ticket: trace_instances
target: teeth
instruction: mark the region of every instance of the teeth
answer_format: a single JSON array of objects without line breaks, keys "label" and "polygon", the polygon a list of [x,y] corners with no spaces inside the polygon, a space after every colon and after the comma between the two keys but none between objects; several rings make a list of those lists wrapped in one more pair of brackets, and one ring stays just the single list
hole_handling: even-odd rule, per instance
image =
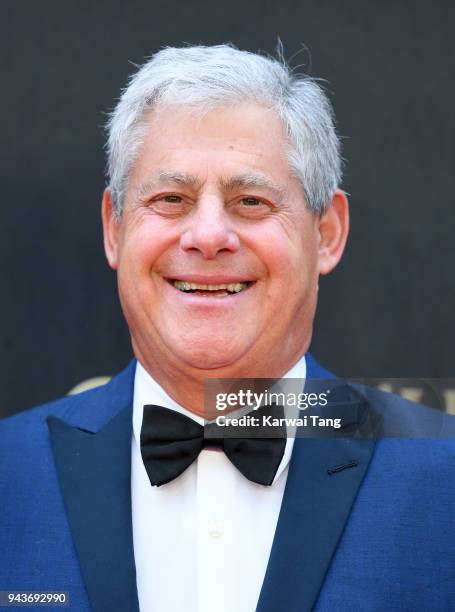
[{"label": "teeth", "polygon": [[230,292],[235,293],[239,292],[246,288],[248,284],[247,282],[240,283],[222,284],[200,284],[192,283],[184,281],[175,280],[171,282],[178,289],[182,291],[198,290],[213,291],[226,290]]}]

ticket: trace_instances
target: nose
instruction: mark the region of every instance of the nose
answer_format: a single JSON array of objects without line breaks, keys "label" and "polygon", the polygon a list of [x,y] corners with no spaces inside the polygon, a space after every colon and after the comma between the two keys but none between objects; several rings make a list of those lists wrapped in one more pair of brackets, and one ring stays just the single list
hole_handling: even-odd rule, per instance
[{"label": "nose", "polygon": [[199,202],[193,211],[188,221],[188,225],[182,233],[180,241],[180,245],[183,250],[187,252],[199,252],[206,259],[215,259],[220,252],[235,252],[239,249],[240,241],[222,201],[217,198],[212,197]]}]

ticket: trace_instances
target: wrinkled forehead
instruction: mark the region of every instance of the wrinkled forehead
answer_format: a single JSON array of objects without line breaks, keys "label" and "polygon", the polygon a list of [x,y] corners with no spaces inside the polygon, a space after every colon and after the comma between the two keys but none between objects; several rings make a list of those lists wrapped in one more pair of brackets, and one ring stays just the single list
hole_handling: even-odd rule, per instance
[{"label": "wrinkled forehead", "polygon": [[224,191],[245,188],[263,189],[273,193],[275,197],[281,198],[287,182],[293,175],[289,160],[289,147],[285,129],[276,112],[257,104],[246,103],[227,106],[218,106],[209,111],[202,112],[186,105],[160,106],[147,113],[140,132],[141,143],[132,167],[131,184],[136,190],[167,184],[198,189],[209,168],[216,168],[216,181],[220,189]]},{"label": "wrinkled forehead", "polygon": [[184,105],[161,105],[145,114],[140,130],[140,145],[133,164],[133,175],[141,174],[141,183],[144,182],[144,170],[148,174],[147,181],[170,182],[182,185],[197,186],[207,168],[216,166],[219,184],[224,190],[236,187],[253,187],[274,189],[277,193],[284,178],[293,174],[289,161],[289,142],[281,120],[275,111],[255,103],[247,102],[241,104],[217,106],[210,110]]}]

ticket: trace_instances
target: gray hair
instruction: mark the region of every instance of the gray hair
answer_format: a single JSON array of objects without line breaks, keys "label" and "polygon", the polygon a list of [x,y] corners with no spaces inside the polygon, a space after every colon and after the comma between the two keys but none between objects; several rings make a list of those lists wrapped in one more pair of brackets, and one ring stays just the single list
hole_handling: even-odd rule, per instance
[{"label": "gray hair", "polygon": [[156,53],[132,75],[107,123],[107,173],[116,214],[120,218],[132,167],[140,151],[146,131],[147,111],[159,105],[186,105],[200,107],[205,111],[221,106],[248,101],[256,102],[276,111],[284,125],[290,144],[288,156],[290,166],[301,183],[309,207],[316,213],[324,213],[341,179],[340,143],[335,130],[333,109],[321,86],[311,77],[294,73],[280,54],[278,60],[238,49],[231,45],[181,47],[167,47]]}]

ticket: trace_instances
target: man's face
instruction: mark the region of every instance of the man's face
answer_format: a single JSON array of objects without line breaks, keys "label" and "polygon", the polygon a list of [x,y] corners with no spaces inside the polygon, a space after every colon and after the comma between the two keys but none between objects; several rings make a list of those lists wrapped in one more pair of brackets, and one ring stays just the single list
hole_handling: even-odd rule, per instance
[{"label": "man's face", "polygon": [[119,293],[137,358],[153,372],[153,361],[192,373],[220,368],[229,376],[282,375],[309,346],[315,309],[321,256],[320,219],[308,210],[300,184],[290,171],[286,156],[286,142],[282,124],[275,114],[253,103],[213,110],[203,116],[183,107],[164,108],[150,113],[145,140],[131,174],[122,217],[117,223],[112,215],[109,193],[105,194],[104,219],[108,258],[112,267],[118,270]]}]

